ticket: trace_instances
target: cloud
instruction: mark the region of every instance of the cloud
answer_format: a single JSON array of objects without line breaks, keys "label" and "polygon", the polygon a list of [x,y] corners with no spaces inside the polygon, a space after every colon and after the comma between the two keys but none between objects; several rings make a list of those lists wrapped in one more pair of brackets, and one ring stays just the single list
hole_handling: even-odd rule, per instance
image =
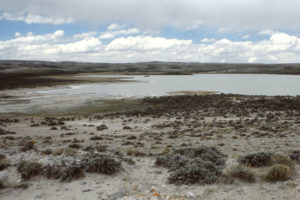
[{"label": "cloud", "polygon": [[300,62],[300,39],[299,37],[279,32],[274,33],[267,39],[255,42],[249,41],[232,41],[226,38],[218,40],[212,38],[210,39],[204,38],[198,43],[194,43],[190,40],[174,39],[159,37],[141,35],[124,37],[117,37],[107,44],[103,43],[98,36],[100,33],[89,32],[78,34],[71,36],[66,36],[62,30],[58,30],[52,33],[41,35],[36,35],[32,33],[20,35],[13,39],[0,41],[0,59],[44,60],[54,60],[61,61],[65,60],[78,61],[101,62],[127,62],[150,61],[156,60],[165,61],[198,62],[217,62],[240,63],[281,63]]},{"label": "cloud", "polygon": [[23,21],[28,24],[40,23],[41,24],[52,24],[56,25],[69,23],[73,23],[75,22],[74,19],[70,18],[60,18],[44,17],[40,15],[36,14],[19,15],[15,15],[10,13],[5,12],[0,16],[0,20],[19,21]]},{"label": "cloud", "polygon": [[15,37],[20,37],[21,35],[21,33],[17,32],[15,33]]},{"label": "cloud", "polygon": [[273,30],[269,29],[265,29],[261,31],[260,30],[259,35],[271,35],[275,33]]},{"label": "cloud", "polygon": [[121,28],[121,26],[114,24],[111,25],[107,27],[108,31],[107,31],[103,33],[98,37],[101,39],[110,39],[120,35],[128,35],[137,34],[141,32],[139,29],[135,28],[129,28],[127,29],[115,30]]},{"label": "cloud", "polygon": [[249,39],[250,37],[250,35],[244,35],[243,34],[242,39]]},{"label": "cloud", "polygon": [[[106,24],[113,23],[128,24],[136,26],[142,29],[169,26],[173,26],[185,28],[193,27],[198,22],[214,26],[237,30],[246,29],[260,30],[268,28],[274,30],[300,30],[300,23],[298,23],[300,16],[300,0],[276,0],[272,1],[268,0],[211,0],[207,1],[191,0],[121,0],[87,0],[83,1],[77,0],[53,0],[49,1],[27,0],[0,0],[0,11],[4,12],[8,12],[16,14],[21,13],[27,13],[52,19],[73,19],[79,22],[87,22],[93,24]],[[30,20],[33,21],[42,21],[40,20]]]},{"label": "cloud", "polygon": [[200,41],[200,42],[204,43],[215,42],[216,40],[212,38],[205,38]]},{"label": "cloud", "polygon": [[145,51],[157,50],[170,49],[177,47],[183,48],[192,44],[192,40],[188,40],[168,39],[159,37],[143,36],[138,36],[136,37],[118,38],[114,40],[106,46],[106,50],[110,51],[111,50],[118,50],[116,51],[124,50]]},{"label": "cloud", "polygon": [[87,32],[79,34],[75,34],[73,37],[75,38],[73,39],[80,39],[90,37],[96,36],[97,34],[97,32],[95,31],[90,31],[92,32]]},{"label": "cloud", "polygon": [[185,28],[186,31],[190,31],[196,29],[202,24],[204,23],[201,21],[197,21],[199,22],[196,22],[192,25]]},{"label": "cloud", "polygon": [[114,23],[114,24],[109,25],[107,29],[111,31],[112,30],[120,29],[122,26],[119,25]]},{"label": "cloud", "polygon": [[110,39],[115,37],[115,35],[110,32],[107,32],[102,34],[98,37],[101,39]]},{"label": "cloud", "polygon": [[9,40],[4,41],[0,41],[0,59],[11,59],[34,60],[88,60],[92,58],[94,52],[98,52],[102,47],[102,43],[97,37],[93,37],[93,33],[84,33],[80,35],[76,35],[70,38],[66,38],[64,35],[64,31],[58,30],[53,33],[42,35],[35,35],[31,33]]}]

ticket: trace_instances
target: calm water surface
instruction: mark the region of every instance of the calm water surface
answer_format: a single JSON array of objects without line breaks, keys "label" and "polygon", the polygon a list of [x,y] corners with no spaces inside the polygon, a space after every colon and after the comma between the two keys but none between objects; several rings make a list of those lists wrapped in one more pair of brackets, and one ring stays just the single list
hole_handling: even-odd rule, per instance
[{"label": "calm water surface", "polygon": [[[39,93],[50,94],[95,94],[103,96],[115,96],[130,97],[134,96],[138,97],[149,96],[157,96],[168,95],[169,92],[180,91],[211,91],[227,93],[251,95],[291,95],[293,96],[300,95],[300,76],[294,75],[268,75],[262,74],[258,75],[254,74],[197,74],[195,75],[152,75],[148,77],[141,75],[134,75],[118,76],[108,75],[105,77],[127,77],[131,80],[135,80],[140,82],[102,84],[91,84],[73,85],[69,88],[43,91],[39,91]],[[91,77],[103,77],[101,76],[88,76]]]}]

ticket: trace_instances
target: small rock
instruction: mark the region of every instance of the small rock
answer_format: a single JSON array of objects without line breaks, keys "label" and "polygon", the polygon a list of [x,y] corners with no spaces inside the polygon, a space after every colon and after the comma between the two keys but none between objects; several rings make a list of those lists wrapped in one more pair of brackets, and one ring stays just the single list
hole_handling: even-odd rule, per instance
[{"label": "small rock", "polygon": [[195,200],[196,196],[193,192],[189,191],[188,193],[187,191],[187,197],[192,198],[194,198]]}]

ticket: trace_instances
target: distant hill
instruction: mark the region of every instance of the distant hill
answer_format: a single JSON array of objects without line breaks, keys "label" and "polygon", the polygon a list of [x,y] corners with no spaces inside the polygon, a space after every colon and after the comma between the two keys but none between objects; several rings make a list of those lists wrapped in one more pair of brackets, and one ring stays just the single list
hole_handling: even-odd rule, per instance
[{"label": "distant hill", "polygon": [[204,73],[253,73],[276,74],[300,74],[300,64],[233,64],[227,63],[223,64],[217,63],[201,63],[161,62],[157,62],[125,63],[118,64],[108,63],[95,63],[73,62],[58,62],[36,61],[6,60],[0,60],[0,74],[22,73],[45,75],[50,74],[72,73],[87,72],[100,72],[123,73],[144,73],[149,74],[153,73],[164,74],[181,74]]}]

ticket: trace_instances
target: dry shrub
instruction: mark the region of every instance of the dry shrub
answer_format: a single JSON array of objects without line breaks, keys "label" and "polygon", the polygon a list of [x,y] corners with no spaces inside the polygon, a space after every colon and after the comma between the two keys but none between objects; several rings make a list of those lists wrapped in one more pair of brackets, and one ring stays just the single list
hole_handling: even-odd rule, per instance
[{"label": "dry shrub", "polygon": [[98,145],[100,146],[96,146],[96,150],[99,152],[105,152],[107,148],[107,146],[105,145]]},{"label": "dry shrub", "polygon": [[292,160],[298,163],[300,163],[300,150],[296,150],[292,152],[289,156]]},{"label": "dry shrub", "polygon": [[64,151],[64,149],[60,148],[53,150],[52,155],[57,156],[57,155],[61,155]]},{"label": "dry shrub", "polygon": [[247,168],[239,165],[231,169],[228,173],[228,174],[230,177],[239,179],[239,180],[244,182],[251,183],[255,182],[255,178],[254,173]]},{"label": "dry shrub", "polygon": [[4,170],[5,169],[10,166],[10,164],[9,160],[5,159],[1,159],[0,162],[0,171]]},{"label": "dry shrub", "polygon": [[17,169],[19,173],[20,171],[22,178],[27,179],[31,178],[33,176],[40,175],[40,174],[42,170],[42,165],[39,163],[35,162],[25,161],[24,160],[19,163],[18,162]]},{"label": "dry shrub", "polygon": [[290,157],[280,154],[275,154],[271,157],[272,163],[273,164],[280,164],[288,166],[293,169],[295,167],[295,163],[290,159]]},{"label": "dry shrub", "polygon": [[101,131],[107,129],[108,129],[107,125],[103,124],[96,127],[97,132],[98,131]]},{"label": "dry shrub", "polygon": [[130,148],[128,148],[127,153],[128,156],[143,157],[147,155],[143,152]]},{"label": "dry shrub", "polygon": [[3,181],[0,180],[0,190],[4,188],[5,188],[5,186],[3,182]]},{"label": "dry shrub", "polygon": [[35,141],[33,140],[28,140],[26,141],[25,141],[20,150],[24,152],[25,151],[31,150],[35,148]]},{"label": "dry shrub", "polygon": [[266,181],[270,182],[285,181],[292,177],[292,169],[288,166],[280,164],[275,164],[277,165],[272,166],[267,173],[265,177],[264,177]]},{"label": "dry shrub", "polygon": [[66,156],[75,156],[77,154],[77,150],[72,148],[65,148],[63,151]]}]

